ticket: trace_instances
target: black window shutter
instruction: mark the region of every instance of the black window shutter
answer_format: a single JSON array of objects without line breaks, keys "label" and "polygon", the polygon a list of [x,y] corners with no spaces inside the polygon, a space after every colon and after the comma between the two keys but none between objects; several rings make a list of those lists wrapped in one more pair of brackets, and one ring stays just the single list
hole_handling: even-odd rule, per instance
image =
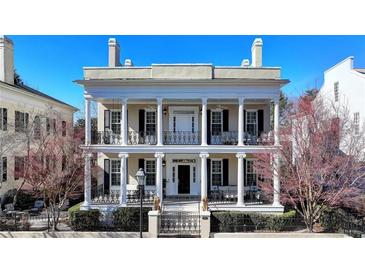
[{"label": "black window shutter", "polygon": [[139,112],[139,130],[140,134],[142,132],[144,132],[145,128],[145,111],[144,109],[140,109]]},{"label": "black window shutter", "polygon": [[260,137],[262,132],[263,132],[264,124],[264,112],[261,108],[259,111],[258,109],[258,137]]},{"label": "black window shutter", "polygon": [[224,132],[228,132],[229,130],[229,111],[230,110],[227,109],[223,110],[223,130]]},{"label": "black window shutter", "polygon": [[110,160],[108,159],[104,159],[104,194],[106,194],[108,195],[110,191]]},{"label": "black window shutter", "polygon": [[211,110],[207,110],[207,144],[210,144],[211,142]]},{"label": "black window shutter", "polygon": [[243,125],[244,125],[243,131],[245,132],[246,130],[246,110],[244,110],[244,121]]},{"label": "black window shutter", "polygon": [[229,178],[229,160],[227,159],[223,159],[223,186],[228,186]]},{"label": "black window shutter", "polygon": [[211,159],[207,159],[207,192],[209,198],[210,195],[211,186],[210,188],[211,181]]},{"label": "black window shutter", "polygon": [[108,130],[109,128],[110,130],[110,111],[108,110],[104,110],[104,131]]},{"label": "black window shutter", "polygon": [[139,162],[138,166],[139,170],[140,168],[144,169],[144,159],[139,159],[139,160],[138,164]]},{"label": "black window shutter", "polygon": [[2,119],[3,117],[2,124],[3,122],[3,127],[2,127],[5,132],[7,129],[7,109],[5,108],[3,108],[3,115]]},{"label": "black window shutter", "polygon": [[7,181],[7,159],[8,158],[4,157],[2,159],[2,180],[3,182]]},{"label": "black window shutter", "polygon": [[247,186],[246,173],[246,159],[243,159],[243,166],[244,172],[243,170],[244,182],[244,186]]}]

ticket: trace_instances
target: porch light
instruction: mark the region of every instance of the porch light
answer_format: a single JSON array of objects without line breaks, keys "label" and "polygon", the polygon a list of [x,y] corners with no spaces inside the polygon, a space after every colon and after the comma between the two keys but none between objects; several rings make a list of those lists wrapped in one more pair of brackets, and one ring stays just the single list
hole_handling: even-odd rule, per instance
[{"label": "porch light", "polygon": [[141,167],[137,172],[135,176],[137,180],[139,186],[140,185],[144,185],[144,181],[146,176],[145,177],[145,173],[143,169]]},{"label": "porch light", "polygon": [[166,165],[166,161],[164,159],[162,162],[162,166],[165,167]]},{"label": "porch light", "polygon": [[166,115],[167,115],[168,111],[167,113],[167,108],[164,108],[163,110],[163,114]]}]

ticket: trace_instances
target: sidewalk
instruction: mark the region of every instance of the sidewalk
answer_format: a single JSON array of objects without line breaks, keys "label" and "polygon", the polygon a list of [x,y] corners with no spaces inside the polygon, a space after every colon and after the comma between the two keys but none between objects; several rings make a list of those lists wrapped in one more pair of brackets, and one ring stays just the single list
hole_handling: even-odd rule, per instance
[{"label": "sidewalk", "polygon": [[[35,231],[16,231],[12,232],[4,231],[0,231],[0,238],[139,238],[139,232],[88,232],[66,231],[49,232],[43,231],[45,232]],[[144,238],[149,238],[148,232],[144,232],[143,235]]]}]

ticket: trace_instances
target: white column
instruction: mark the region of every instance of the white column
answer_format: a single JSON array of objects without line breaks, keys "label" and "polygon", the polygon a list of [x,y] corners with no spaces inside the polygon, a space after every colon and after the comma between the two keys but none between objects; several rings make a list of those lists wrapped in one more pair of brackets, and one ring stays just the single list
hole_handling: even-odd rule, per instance
[{"label": "white column", "polygon": [[128,143],[128,130],[127,111],[127,100],[126,98],[122,98],[121,103],[121,135],[122,145],[127,145]]},{"label": "white column", "polygon": [[274,144],[276,145],[280,145],[279,132],[279,99],[275,99],[274,102]]},{"label": "white column", "polygon": [[202,98],[202,132],[201,139],[202,137],[201,145],[206,146],[207,144],[207,98]]},{"label": "white column", "polygon": [[163,195],[163,179],[162,164],[164,153],[158,152],[155,153],[156,163],[156,193],[157,195],[160,199],[160,205],[162,205]]},{"label": "white column", "polygon": [[279,175],[280,165],[279,157],[278,153],[274,153],[273,158],[274,156],[273,163],[273,187],[274,191],[273,196],[273,206],[281,206],[280,201],[280,179]]},{"label": "white column", "polygon": [[82,205],[82,208],[85,209],[89,209],[91,204],[91,161],[92,153],[87,152],[85,153],[84,154],[85,161],[84,174],[84,201]]},{"label": "white column", "polygon": [[238,116],[238,145],[240,146],[244,145],[244,98],[240,97],[241,98],[238,98],[239,103]]},{"label": "white column", "polygon": [[159,145],[159,146],[163,145],[163,119],[162,102],[162,98],[158,97],[160,98],[157,98],[157,145]]},{"label": "white column", "polygon": [[85,145],[89,145],[91,142],[91,115],[90,110],[91,96],[89,95],[84,95],[85,99]]},{"label": "white column", "polygon": [[126,198],[127,196],[127,179],[128,173],[126,165],[126,161],[128,157],[128,154],[126,153],[119,153],[118,157],[120,158],[120,170],[121,174],[120,179],[120,194],[119,205],[122,206],[126,206],[127,202]]},{"label": "white column", "polygon": [[207,171],[207,159],[209,156],[209,154],[207,153],[200,153],[201,163],[201,200],[202,200],[208,196],[207,193],[207,180],[208,176]]},{"label": "white column", "polygon": [[246,154],[244,153],[237,153],[236,156],[238,159],[238,165],[237,172],[238,170],[237,177],[237,206],[244,206],[244,167],[243,165],[244,161],[243,161],[246,156]]}]

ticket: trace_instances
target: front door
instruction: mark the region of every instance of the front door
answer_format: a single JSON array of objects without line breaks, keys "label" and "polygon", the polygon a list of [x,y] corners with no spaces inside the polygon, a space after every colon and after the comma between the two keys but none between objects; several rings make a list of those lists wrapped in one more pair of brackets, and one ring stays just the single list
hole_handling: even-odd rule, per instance
[{"label": "front door", "polygon": [[178,193],[181,194],[190,194],[190,165],[178,165]]}]

